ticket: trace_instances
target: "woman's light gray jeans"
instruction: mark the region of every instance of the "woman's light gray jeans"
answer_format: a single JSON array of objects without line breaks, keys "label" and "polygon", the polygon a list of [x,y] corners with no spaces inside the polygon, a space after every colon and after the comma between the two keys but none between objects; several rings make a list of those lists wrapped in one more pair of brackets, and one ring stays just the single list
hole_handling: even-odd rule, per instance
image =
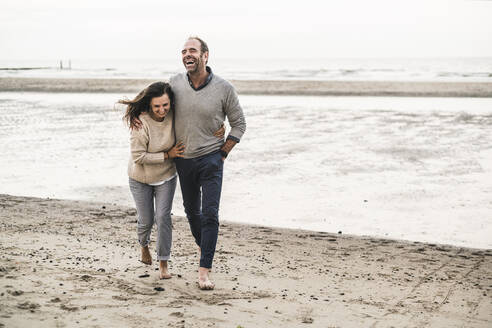
[{"label": "woman's light gray jeans", "polygon": [[151,232],[154,222],[157,224],[157,242],[156,249],[158,261],[166,261],[170,259],[170,255],[172,242],[172,226],[171,215],[172,203],[176,187],[177,177],[175,177],[161,185],[155,186],[148,185],[129,178],[129,184],[136,206],[138,219],[137,224],[137,233],[139,242],[142,247],[149,246]]}]

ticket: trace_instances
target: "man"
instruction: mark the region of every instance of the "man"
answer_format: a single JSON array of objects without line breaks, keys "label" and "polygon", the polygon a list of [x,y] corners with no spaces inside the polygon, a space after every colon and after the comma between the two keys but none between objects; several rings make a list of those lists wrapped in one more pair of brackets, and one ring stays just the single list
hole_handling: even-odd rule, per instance
[{"label": "man", "polygon": [[[223,164],[231,150],[240,140],[246,129],[245,119],[234,88],[230,83],[216,75],[212,71],[207,65],[209,54],[208,45],[198,37],[190,37],[185,43],[182,50],[182,59],[186,72],[173,76],[170,80],[171,86],[175,94],[176,110],[175,124],[176,138],[186,146],[183,157],[175,160],[180,183],[185,211],[189,222],[191,231],[201,251],[198,282],[200,289],[206,290],[214,288],[214,283],[210,280],[209,275],[215,252],[219,226],[218,215],[220,197],[222,186]],[[226,116],[231,126],[230,132],[225,142],[213,135],[223,124]]]}]

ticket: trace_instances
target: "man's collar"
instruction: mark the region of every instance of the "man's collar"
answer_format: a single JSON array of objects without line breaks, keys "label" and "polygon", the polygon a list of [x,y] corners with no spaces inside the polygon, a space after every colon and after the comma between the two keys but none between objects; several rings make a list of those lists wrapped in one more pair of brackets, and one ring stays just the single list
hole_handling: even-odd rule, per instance
[{"label": "man's collar", "polygon": [[213,73],[210,67],[208,66],[206,66],[206,70],[209,74],[205,82],[197,88],[195,88],[190,78],[188,73],[186,74],[190,86],[196,91],[198,91],[202,89],[206,86],[207,86],[210,81],[211,81],[213,77]]}]

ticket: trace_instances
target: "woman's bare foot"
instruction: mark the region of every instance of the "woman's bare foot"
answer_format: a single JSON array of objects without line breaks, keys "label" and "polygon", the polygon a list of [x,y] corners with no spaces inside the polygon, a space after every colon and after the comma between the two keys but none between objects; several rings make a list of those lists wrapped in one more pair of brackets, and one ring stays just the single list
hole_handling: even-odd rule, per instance
[{"label": "woman's bare foot", "polygon": [[215,286],[215,285],[209,278],[209,270],[208,268],[200,267],[199,270],[199,275],[198,284],[200,289],[203,290],[213,290]]},{"label": "woman's bare foot", "polygon": [[169,279],[173,276],[168,272],[168,265],[167,261],[165,261],[161,260],[160,263],[159,267],[160,271],[160,279]]},{"label": "woman's bare foot", "polygon": [[141,262],[145,264],[150,265],[152,264],[152,258],[150,254],[150,252],[148,246],[146,246],[141,248]]}]

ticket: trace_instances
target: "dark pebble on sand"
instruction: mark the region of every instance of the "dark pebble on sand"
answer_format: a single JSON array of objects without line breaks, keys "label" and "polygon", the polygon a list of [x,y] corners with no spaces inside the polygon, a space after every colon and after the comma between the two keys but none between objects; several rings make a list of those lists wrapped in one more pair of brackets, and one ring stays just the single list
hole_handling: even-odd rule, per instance
[{"label": "dark pebble on sand", "polygon": [[62,304],[61,306],[60,304],[60,309],[71,312],[74,312],[78,310],[79,308],[75,306],[74,307],[68,306],[64,304]]},{"label": "dark pebble on sand", "polygon": [[52,299],[49,301],[53,303],[61,302],[60,298],[57,297]]},{"label": "dark pebble on sand", "polygon": [[13,296],[19,296],[23,294],[24,292],[20,290],[15,290],[17,291],[8,291],[9,294]]},{"label": "dark pebble on sand", "polygon": [[178,278],[182,278],[182,275],[180,274],[177,275]]},{"label": "dark pebble on sand", "polygon": [[309,317],[306,317],[302,319],[302,323],[306,323],[310,324],[314,322],[314,321],[313,319]]},{"label": "dark pebble on sand", "polygon": [[93,278],[89,275],[83,275],[79,278],[82,280],[87,282],[88,281],[92,279]]},{"label": "dark pebble on sand", "polygon": [[106,206],[102,206],[102,209],[106,209]]},{"label": "dark pebble on sand", "polygon": [[40,305],[35,303],[32,303],[28,301],[27,301],[23,303],[19,303],[17,306],[18,308],[23,309],[33,310],[40,307]]},{"label": "dark pebble on sand", "polygon": [[144,278],[149,277],[151,276],[148,274],[145,274],[137,276],[140,278]]},{"label": "dark pebble on sand", "polygon": [[342,231],[338,231],[338,234],[342,234]]},{"label": "dark pebble on sand", "polygon": [[160,292],[161,291],[165,291],[165,289],[161,287],[156,287],[153,289]]},{"label": "dark pebble on sand", "polygon": [[105,269],[104,268],[100,268],[96,271],[101,272],[105,272]]}]

